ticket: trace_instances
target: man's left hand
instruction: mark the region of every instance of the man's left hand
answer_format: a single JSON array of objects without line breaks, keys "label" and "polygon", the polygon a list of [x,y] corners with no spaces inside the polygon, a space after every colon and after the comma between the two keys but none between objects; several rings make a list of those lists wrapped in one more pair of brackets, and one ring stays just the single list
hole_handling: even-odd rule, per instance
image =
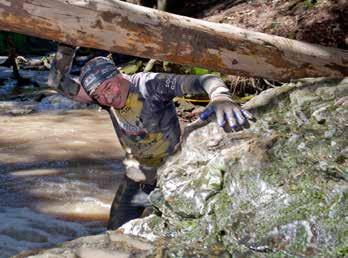
[{"label": "man's left hand", "polygon": [[234,103],[230,96],[224,93],[213,96],[209,104],[206,108],[200,115],[200,119],[204,121],[211,118],[215,113],[217,122],[221,128],[222,126],[226,132],[234,131],[238,131],[244,128],[249,128],[249,120],[254,120],[253,115],[246,110],[241,108],[238,104]]}]

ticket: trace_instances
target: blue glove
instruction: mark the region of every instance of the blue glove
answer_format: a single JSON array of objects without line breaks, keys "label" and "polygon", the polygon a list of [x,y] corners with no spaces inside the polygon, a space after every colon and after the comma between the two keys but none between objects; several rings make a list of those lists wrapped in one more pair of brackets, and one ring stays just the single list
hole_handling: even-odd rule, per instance
[{"label": "blue glove", "polygon": [[254,119],[251,113],[243,109],[238,105],[233,102],[229,95],[224,93],[213,96],[209,104],[206,108],[200,115],[200,119],[204,121],[216,115],[216,119],[219,126],[224,128],[225,131],[232,131],[230,130],[237,131],[250,126],[248,120],[252,120]]}]

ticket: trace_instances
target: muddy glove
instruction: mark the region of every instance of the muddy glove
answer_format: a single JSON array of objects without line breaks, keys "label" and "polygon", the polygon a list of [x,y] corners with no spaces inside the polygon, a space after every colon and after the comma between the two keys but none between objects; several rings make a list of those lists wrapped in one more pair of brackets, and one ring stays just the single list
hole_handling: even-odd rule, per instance
[{"label": "muddy glove", "polygon": [[200,119],[204,121],[210,118],[216,114],[216,120],[219,126],[224,128],[225,132],[238,131],[244,128],[248,128],[249,124],[248,120],[253,120],[253,117],[251,113],[243,109],[233,101],[224,88],[220,87],[210,94],[210,99],[211,99],[209,104],[204,111],[200,114]]},{"label": "muddy glove", "polygon": [[133,156],[130,149],[129,148],[125,148],[126,154],[126,156],[124,160],[123,159],[123,163],[125,167],[126,172],[126,176],[130,179],[136,182],[143,182],[146,180],[146,176],[142,171],[140,167],[140,164]]},{"label": "muddy glove", "polygon": [[123,160],[123,163],[125,167],[126,172],[126,176],[130,179],[136,182],[143,182],[147,179],[146,178],[145,174],[141,171],[139,162],[136,160],[132,158],[127,158]]}]

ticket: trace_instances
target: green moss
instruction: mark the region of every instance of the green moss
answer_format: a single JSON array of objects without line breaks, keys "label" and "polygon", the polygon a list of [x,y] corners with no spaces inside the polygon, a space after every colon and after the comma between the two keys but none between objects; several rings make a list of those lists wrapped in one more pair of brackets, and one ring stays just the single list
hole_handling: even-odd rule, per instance
[{"label": "green moss", "polygon": [[338,246],[336,250],[336,254],[337,256],[335,257],[347,257],[348,255],[348,245],[346,241],[346,244],[342,245],[343,246]]},{"label": "green moss", "polygon": [[305,252],[305,251],[307,247],[307,240],[309,236],[308,237],[307,230],[303,227],[305,226],[300,226],[296,231],[295,241],[294,242],[289,249],[292,250],[292,249],[297,252]]}]

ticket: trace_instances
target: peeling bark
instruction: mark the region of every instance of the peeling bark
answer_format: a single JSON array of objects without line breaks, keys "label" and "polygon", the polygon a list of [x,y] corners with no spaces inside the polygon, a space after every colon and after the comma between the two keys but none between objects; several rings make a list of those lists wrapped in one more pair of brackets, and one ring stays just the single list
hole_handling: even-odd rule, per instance
[{"label": "peeling bark", "polygon": [[225,73],[256,77],[261,77],[281,81],[305,77],[341,77],[348,76],[348,52],[343,50],[330,48],[251,31],[224,24],[218,24],[171,14],[119,1],[109,0],[0,0],[0,29],[7,30],[62,42],[68,44],[95,48],[132,55],[203,67]]}]

